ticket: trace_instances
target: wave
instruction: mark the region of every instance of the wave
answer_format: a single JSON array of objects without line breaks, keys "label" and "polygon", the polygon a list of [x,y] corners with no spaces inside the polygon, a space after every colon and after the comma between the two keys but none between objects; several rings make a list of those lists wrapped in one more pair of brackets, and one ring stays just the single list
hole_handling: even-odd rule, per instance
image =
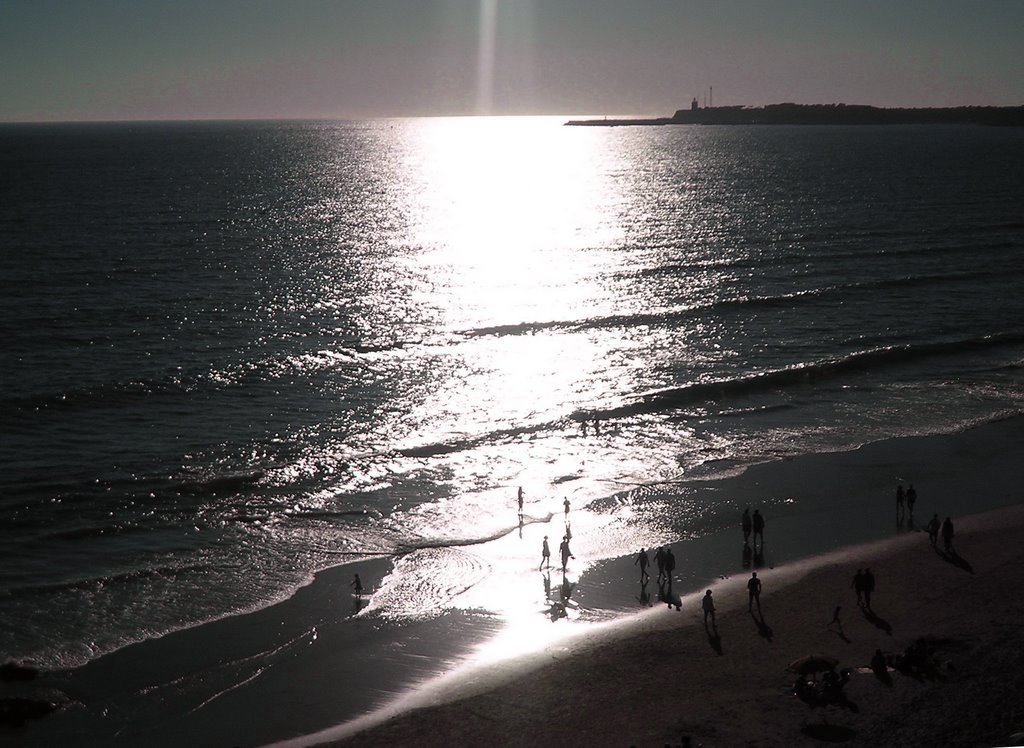
[{"label": "wave", "polygon": [[789,367],[738,378],[696,383],[642,394],[634,401],[603,410],[578,411],[573,417],[579,420],[590,418],[610,419],[674,409],[686,406],[775,390],[789,386],[812,383],[855,372],[868,371],[880,364],[898,364],[935,356],[961,353],[1024,343],[1024,332],[1008,332],[978,338],[884,347],[855,353],[845,357]]},{"label": "wave", "polygon": [[582,332],[596,329],[673,326],[679,322],[721,311],[743,309],[755,312],[760,309],[788,307],[804,303],[817,303],[838,294],[845,294],[852,290],[860,291],[898,287],[909,287],[1003,278],[1021,273],[1004,267],[997,270],[910,275],[869,281],[832,285],[780,294],[743,296],[652,312],[608,315],[575,320],[557,320],[526,322],[490,326],[457,331],[453,333],[467,338],[494,336],[520,336],[552,331]]},{"label": "wave", "polygon": [[[975,338],[889,346],[855,352],[844,357],[799,364],[746,376],[699,382],[642,393],[622,403],[608,407],[592,407],[578,409],[560,418],[443,441],[395,450],[395,454],[412,458],[428,458],[463,452],[483,445],[515,440],[525,435],[561,430],[569,424],[595,419],[610,420],[716,403],[725,416],[749,414],[749,409],[722,406],[723,401],[833,379],[852,373],[867,372],[881,365],[899,365],[937,356],[953,355],[975,351],[1024,344],[1024,331],[1012,331]],[[777,409],[789,408],[788,403],[770,407]]]},{"label": "wave", "polygon": [[260,469],[245,471],[238,471],[193,478],[179,482],[174,487],[179,493],[203,496],[227,493],[234,494],[245,488],[257,485],[264,478],[265,472]]},{"label": "wave", "polygon": [[141,580],[154,579],[172,579],[191,574],[206,574],[211,568],[205,564],[189,564],[178,566],[161,566],[135,569],[118,573],[79,578],[47,583],[16,586],[10,588],[10,595],[33,595],[83,591],[92,592],[100,588],[121,587]]}]

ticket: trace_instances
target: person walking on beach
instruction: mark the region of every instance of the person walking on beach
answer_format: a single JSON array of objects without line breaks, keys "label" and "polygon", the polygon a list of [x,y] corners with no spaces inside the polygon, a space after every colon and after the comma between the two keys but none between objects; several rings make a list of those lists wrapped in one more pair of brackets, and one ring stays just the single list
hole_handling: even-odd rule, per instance
[{"label": "person walking on beach", "polygon": [[709,588],[702,600],[702,608],[704,615],[704,622],[706,629],[709,616],[711,617],[712,627],[717,628],[715,618],[715,608],[711,590]]},{"label": "person walking on beach", "polygon": [[870,569],[868,568],[863,571],[863,584],[864,606],[867,610],[871,611],[871,597],[875,587],[875,581],[874,576]]},{"label": "person walking on beach", "polygon": [[666,556],[664,547],[659,547],[655,553],[654,557],[658,570],[657,580],[660,584],[664,576],[665,570]]},{"label": "person walking on beach", "polygon": [[748,611],[752,611],[753,603],[757,603],[758,610],[760,613],[761,609],[759,598],[762,588],[762,583],[758,578],[756,572],[752,572],[751,577],[747,584],[749,596],[748,601]]},{"label": "person walking on beach", "polygon": [[896,505],[897,517],[898,519],[904,514],[905,491],[901,483],[897,485],[896,494]]},{"label": "person walking on beach", "polygon": [[563,574],[567,569],[567,563],[570,558],[575,558],[571,553],[569,546],[569,542],[567,537],[564,537],[560,545],[560,553],[562,564],[562,568]]},{"label": "person walking on beach", "polygon": [[917,493],[912,483],[909,485],[906,496],[907,508],[910,516],[913,517],[915,502],[916,504]]},{"label": "person walking on beach", "polygon": [[941,533],[945,551],[948,553],[953,554],[954,527],[950,517],[947,516],[943,522],[941,528]]},{"label": "person walking on beach", "polygon": [[675,557],[670,547],[666,547],[665,562],[665,577],[669,590],[671,590],[672,584],[672,577],[675,567]]},{"label": "person walking on beach", "polygon": [[539,570],[543,568],[545,565],[550,569],[550,549],[547,535],[545,535],[543,539],[542,548],[542,559],[540,567],[539,565]]},{"label": "person walking on beach", "polygon": [[928,523],[927,528],[930,542],[933,548],[937,547],[937,542],[940,530],[941,523],[936,512]]},{"label": "person walking on beach", "polygon": [[639,565],[640,569],[640,581],[642,583],[649,579],[649,575],[647,571],[647,568],[649,564],[649,559],[645,548],[642,547],[634,562],[634,565]]},{"label": "person walking on beach", "polygon": [[359,574],[355,574],[354,579],[350,584],[354,589],[355,595],[361,599],[363,592],[363,588]]},{"label": "person walking on beach", "polygon": [[748,545],[752,527],[752,520],[751,520],[749,507],[744,509],[741,520],[741,528],[743,533],[744,545]]},{"label": "person walking on beach", "polygon": [[855,591],[856,595],[857,605],[862,607],[863,603],[864,589],[864,575],[862,569],[858,569],[854,577],[851,585]]},{"label": "person walking on beach", "polygon": [[752,519],[752,524],[754,544],[756,547],[758,538],[760,537],[762,548],[764,541],[763,534],[765,523],[765,521],[759,510],[755,510]]}]

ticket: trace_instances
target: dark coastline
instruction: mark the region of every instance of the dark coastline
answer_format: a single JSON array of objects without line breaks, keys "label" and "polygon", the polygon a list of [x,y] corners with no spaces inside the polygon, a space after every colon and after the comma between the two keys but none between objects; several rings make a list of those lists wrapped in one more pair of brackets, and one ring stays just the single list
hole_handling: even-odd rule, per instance
[{"label": "dark coastline", "polygon": [[785,103],[756,107],[732,106],[677,110],[671,117],[649,118],[569,120],[567,126],[624,126],[705,125],[903,125],[942,124],[1002,126],[1024,126],[1024,106],[1001,107],[973,106],[942,108],[881,108],[863,105],[808,105]]}]

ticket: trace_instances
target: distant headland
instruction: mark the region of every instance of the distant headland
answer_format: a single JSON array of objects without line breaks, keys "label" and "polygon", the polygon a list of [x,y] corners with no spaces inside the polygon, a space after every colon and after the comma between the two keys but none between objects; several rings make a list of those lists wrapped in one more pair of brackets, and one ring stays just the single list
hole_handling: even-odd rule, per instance
[{"label": "distant headland", "polygon": [[882,108],[866,105],[833,104],[829,105],[784,103],[756,107],[736,106],[714,107],[699,107],[695,100],[690,109],[679,109],[670,117],[643,119],[602,119],[570,120],[564,124],[571,126],[649,126],[702,124],[711,125],[881,125],[914,124],[965,124],[999,126],[1024,126],[1024,106],[972,106],[941,108]]}]

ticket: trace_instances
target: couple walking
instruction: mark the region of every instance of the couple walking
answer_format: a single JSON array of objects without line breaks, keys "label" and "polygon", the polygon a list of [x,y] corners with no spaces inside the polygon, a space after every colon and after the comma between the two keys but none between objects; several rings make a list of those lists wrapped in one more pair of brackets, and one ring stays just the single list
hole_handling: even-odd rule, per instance
[{"label": "couple walking", "polygon": [[[559,550],[562,563],[562,570],[564,573],[567,569],[567,563],[570,558],[576,558],[572,554],[569,545],[569,535],[564,535]],[[542,550],[542,560],[539,569],[543,569],[545,565],[550,568],[550,548],[547,535],[543,537]]]},{"label": "couple walking", "polygon": [[741,526],[744,538],[744,545],[748,545],[750,538],[752,532],[755,547],[759,537],[763,548],[764,540],[763,534],[765,525],[765,521],[759,510],[755,510],[752,517],[748,506],[744,511],[741,520]]},{"label": "couple walking", "polygon": [[855,591],[858,605],[871,611],[871,596],[875,588],[875,579],[873,574],[870,569],[858,569],[854,577],[851,585]]}]

